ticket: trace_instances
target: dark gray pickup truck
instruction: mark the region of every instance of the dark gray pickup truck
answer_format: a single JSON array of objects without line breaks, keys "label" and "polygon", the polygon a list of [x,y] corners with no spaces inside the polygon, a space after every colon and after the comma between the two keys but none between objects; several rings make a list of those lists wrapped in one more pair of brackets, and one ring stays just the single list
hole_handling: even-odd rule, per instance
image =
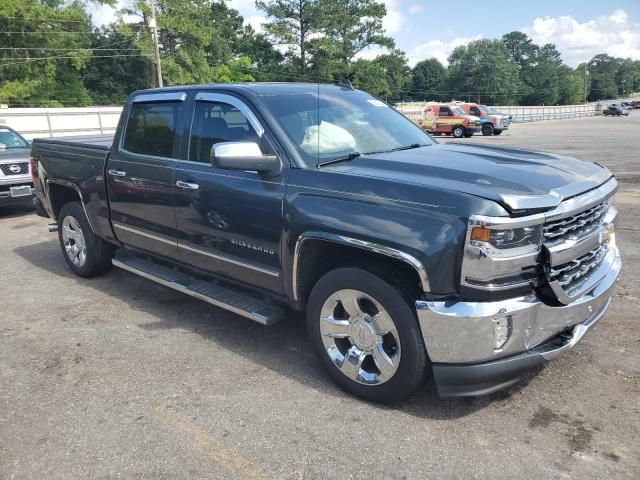
[{"label": "dark gray pickup truck", "polygon": [[73,272],[86,277],[104,273],[113,265],[266,325],[276,324],[288,307],[306,312],[310,342],[332,378],[345,389],[370,401],[393,402],[410,395],[431,371],[441,396],[481,395],[503,388],[575,345],[606,311],[621,264],[614,233],[616,181],[605,167],[556,155],[499,147],[440,144],[382,101],[349,87],[311,84],[245,84],[178,87],[135,92],[128,98],[115,136],[35,140],[32,152],[39,212],[53,219],[49,229],[58,232],[64,258]]}]

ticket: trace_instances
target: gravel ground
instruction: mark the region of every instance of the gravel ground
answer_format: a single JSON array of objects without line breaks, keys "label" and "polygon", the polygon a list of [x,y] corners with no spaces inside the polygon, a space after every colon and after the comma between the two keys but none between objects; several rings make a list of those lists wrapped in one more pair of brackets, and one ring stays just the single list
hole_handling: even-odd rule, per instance
[{"label": "gravel ground", "polygon": [[292,317],[269,329],[117,269],[98,279],[84,280],[69,273],[54,235],[47,233],[45,221],[26,209],[0,209],[0,285],[7,305],[0,317],[0,479],[117,478],[154,479],[353,478],[410,479],[439,478],[517,478],[636,479],[640,477],[640,325],[638,281],[640,277],[640,194],[637,143],[640,119],[639,110],[627,118],[596,118],[516,125],[499,137],[474,137],[464,141],[516,145],[565,153],[608,165],[624,180],[617,200],[621,213],[618,235],[625,263],[610,311],[580,345],[516,387],[486,397],[446,401],[438,399],[430,382],[409,400],[390,408],[361,402],[334,387],[311,354],[304,327]]}]

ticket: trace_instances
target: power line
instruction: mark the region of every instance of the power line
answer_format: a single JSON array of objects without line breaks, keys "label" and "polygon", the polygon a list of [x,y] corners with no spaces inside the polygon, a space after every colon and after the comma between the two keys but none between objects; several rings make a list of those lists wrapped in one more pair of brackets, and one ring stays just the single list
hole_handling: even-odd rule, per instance
[{"label": "power line", "polygon": [[0,15],[0,19],[8,19],[23,20],[38,21],[45,22],[68,23],[87,23],[87,20],[62,20],[45,18],[33,17],[11,16]]},{"label": "power line", "polygon": [[[28,63],[34,61],[52,60],[69,59],[76,59],[79,57],[73,56],[51,56],[49,57],[34,57],[20,62],[2,63],[0,64],[0,68],[2,67],[21,64]],[[148,54],[125,54],[103,55],[93,55],[89,57],[89,59],[100,58],[133,57],[150,57],[153,55],[150,53]]]},{"label": "power line", "polygon": [[98,47],[92,48],[61,48],[39,47],[0,47],[0,50],[4,50],[37,51],[91,51],[95,50],[110,51],[127,51],[140,50],[135,48],[102,48]]}]

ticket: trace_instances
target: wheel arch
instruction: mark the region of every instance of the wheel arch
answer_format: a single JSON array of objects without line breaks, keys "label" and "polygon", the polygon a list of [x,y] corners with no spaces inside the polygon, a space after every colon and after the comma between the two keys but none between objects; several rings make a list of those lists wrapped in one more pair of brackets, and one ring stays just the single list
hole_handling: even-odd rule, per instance
[{"label": "wheel arch", "polygon": [[46,183],[48,201],[53,217],[56,221],[59,221],[58,215],[64,205],[71,202],[79,201],[82,206],[84,213],[91,228],[95,233],[95,229],[87,212],[84,199],[81,191],[79,187],[73,183],[60,180],[55,180],[49,179]]},{"label": "wheel arch", "polygon": [[292,269],[292,293],[294,301],[301,304],[305,303],[314,284],[320,277],[329,271],[345,264],[376,267],[388,273],[400,274],[396,279],[405,286],[424,292],[430,291],[429,279],[426,268],[417,258],[400,250],[382,244],[328,232],[313,231],[301,234],[298,238],[295,245]]}]

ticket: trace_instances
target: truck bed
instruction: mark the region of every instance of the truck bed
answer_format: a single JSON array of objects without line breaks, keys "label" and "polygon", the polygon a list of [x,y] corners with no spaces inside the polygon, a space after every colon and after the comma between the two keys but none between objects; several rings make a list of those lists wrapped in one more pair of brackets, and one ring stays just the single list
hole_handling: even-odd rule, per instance
[{"label": "truck bed", "polygon": [[106,134],[104,135],[94,135],[76,136],[53,138],[38,138],[33,141],[42,144],[52,144],[66,146],[95,149],[109,151],[113,142],[114,134]]}]

